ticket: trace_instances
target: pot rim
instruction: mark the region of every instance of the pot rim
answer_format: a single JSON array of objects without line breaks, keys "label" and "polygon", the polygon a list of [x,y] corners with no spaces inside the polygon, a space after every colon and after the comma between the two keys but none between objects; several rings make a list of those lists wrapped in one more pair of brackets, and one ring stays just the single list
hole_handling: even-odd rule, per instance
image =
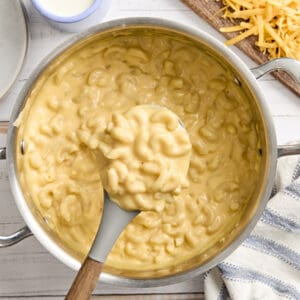
[{"label": "pot rim", "polygon": [[138,18],[126,18],[109,21],[95,26],[71,38],[59,46],[43,59],[31,74],[17,98],[11,117],[7,138],[7,164],[11,189],[17,206],[24,220],[41,244],[53,255],[59,260],[72,269],[77,270],[80,268],[80,262],[64,251],[47,235],[32,213],[24,197],[19,183],[17,177],[17,173],[15,161],[15,138],[17,130],[14,123],[22,109],[29,90],[40,74],[51,61],[69,47],[80,40],[98,32],[120,27],[133,26],[154,26],[157,28],[162,28],[176,30],[197,39],[212,48],[231,64],[240,76],[245,78],[258,104],[264,119],[268,141],[266,151],[267,155],[266,174],[267,181],[264,189],[260,196],[261,198],[259,204],[253,217],[240,234],[222,251],[210,260],[200,266],[178,274],[150,279],[136,279],[123,277],[106,273],[102,273],[100,277],[102,282],[110,284],[117,284],[122,286],[143,288],[146,287],[155,287],[173,284],[190,279],[207,271],[222,261],[232,253],[248,236],[258,221],[266,205],[272,190],[276,170],[277,146],[274,124],[267,106],[265,97],[254,76],[243,61],[220,41],[201,30],[175,21],[149,17],[140,17]]}]

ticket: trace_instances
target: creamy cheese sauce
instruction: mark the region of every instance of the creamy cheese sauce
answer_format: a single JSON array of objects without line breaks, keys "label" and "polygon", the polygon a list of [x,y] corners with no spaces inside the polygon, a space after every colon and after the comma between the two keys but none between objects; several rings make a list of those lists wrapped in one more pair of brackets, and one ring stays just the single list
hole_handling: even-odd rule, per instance
[{"label": "creamy cheese sauce", "polygon": [[[234,79],[233,73],[208,53],[192,43],[161,33],[153,35],[137,31],[134,35],[116,36],[87,45],[63,61],[31,96],[32,104],[25,121],[19,120],[21,132],[26,146],[25,155],[20,156],[19,167],[23,185],[48,225],[68,247],[83,255],[87,254],[97,229],[102,211],[102,183],[116,195],[117,200],[130,208],[137,204],[142,211],[126,228],[116,243],[107,260],[109,266],[133,270],[150,270],[164,266],[171,266],[203,252],[222,238],[225,233],[237,226],[244,210],[253,195],[260,172],[261,157],[258,133],[259,127],[249,100]],[[133,117],[135,108],[146,104],[157,105],[168,108],[173,114],[169,123],[172,129],[172,118],[177,115],[185,126],[192,149],[186,138],[172,135],[157,142],[158,147],[166,145],[168,154],[184,149],[181,155],[189,155],[188,170],[176,171],[173,188],[164,190],[143,188],[133,191],[138,185],[131,183],[141,175],[141,170],[150,170],[149,182],[154,183],[164,169],[156,166],[131,166],[128,161],[147,161],[150,147],[148,133],[155,128],[148,122],[149,116],[144,117],[145,127],[131,127],[127,124]],[[149,194],[146,203],[133,201],[134,192]],[[141,146],[135,153],[130,146],[121,145],[129,135],[130,142],[134,141]],[[121,147],[127,154],[127,160],[117,160],[119,156],[111,152]],[[126,187],[126,177],[120,170],[133,178]],[[122,121],[130,130],[120,131]],[[164,134],[171,133],[160,127]],[[160,203],[159,208],[154,203]]]},{"label": "creamy cheese sauce", "polygon": [[39,0],[40,3],[43,8],[49,12],[56,15],[63,17],[68,17],[75,16],[80,14],[86,10],[92,5],[95,0]]}]

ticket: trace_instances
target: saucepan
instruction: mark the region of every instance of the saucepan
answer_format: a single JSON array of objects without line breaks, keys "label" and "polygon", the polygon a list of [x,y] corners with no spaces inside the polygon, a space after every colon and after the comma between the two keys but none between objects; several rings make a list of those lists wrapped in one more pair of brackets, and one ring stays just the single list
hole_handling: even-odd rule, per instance
[{"label": "saucepan", "polygon": [[290,74],[300,85],[300,62],[286,58],[276,59],[251,70],[246,66],[244,62],[222,43],[199,29],[189,27],[176,22],[153,18],[129,18],[107,22],[92,28],[87,31],[72,38],[54,51],[43,60],[31,75],[16,100],[9,127],[7,139],[7,147],[0,149],[0,159],[6,159],[11,189],[17,206],[27,226],[8,236],[0,236],[0,247],[6,247],[12,245],[33,234],[43,245],[47,250],[66,265],[76,270],[80,267],[81,259],[69,251],[47,230],[46,225],[35,211],[34,207],[26,197],[26,191],[20,185],[16,158],[18,153],[23,153],[23,145],[17,138],[18,128],[13,125],[26,103],[28,96],[33,89],[37,80],[42,73],[58,56],[63,55],[78,45],[82,45],[96,37],[110,33],[115,34],[138,27],[150,31],[154,29],[168,31],[174,34],[183,35],[196,41],[205,49],[214,55],[231,69],[236,79],[237,84],[241,85],[244,91],[251,100],[254,107],[260,123],[262,146],[262,169],[256,190],[247,213],[240,224],[226,241],[215,246],[207,252],[182,263],[166,272],[162,270],[138,276],[125,273],[121,270],[105,269],[101,276],[101,280],[106,283],[135,287],[161,286],[175,283],[192,278],[206,271],[215,266],[223,260],[239,246],[247,237],[258,221],[271,194],[275,177],[277,158],[282,156],[300,154],[300,144],[293,145],[277,146],[276,136],[272,119],[266,103],[267,101],[256,79],[267,73],[277,70],[283,70]]}]

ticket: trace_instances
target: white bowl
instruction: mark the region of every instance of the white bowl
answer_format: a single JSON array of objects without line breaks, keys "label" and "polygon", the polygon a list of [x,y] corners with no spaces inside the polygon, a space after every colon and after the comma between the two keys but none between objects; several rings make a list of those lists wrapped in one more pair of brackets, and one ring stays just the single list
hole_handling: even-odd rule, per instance
[{"label": "white bowl", "polygon": [[48,22],[54,27],[60,30],[71,32],[79,32],[85,29],[100,23],[100,21],[104,18],[108,11],[112,0],[94,0],[92,4],[85,10],[76,15],[67,16],[63,16],[60,14],[56,14],[51,10],[46,7],[40,0],[31,0],[34,7],[41,15],[45,17]]}]

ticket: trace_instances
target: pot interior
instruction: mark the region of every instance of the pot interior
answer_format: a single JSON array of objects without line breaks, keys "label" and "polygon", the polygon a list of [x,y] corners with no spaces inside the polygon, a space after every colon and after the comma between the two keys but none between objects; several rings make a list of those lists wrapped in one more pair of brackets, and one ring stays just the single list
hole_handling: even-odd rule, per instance
[{"label": "pot interior", "polygon": [[[222,235],[215,239],[208,247],[204,245],[205,251],[201,251],[191,257],[183,258],[174,265],[163,266],[150,269],[132,269],[114,264],[106,265],[104,271],[112,278],[121,277],[129,279],[160,279],[164,277],[176,277],[173,275],[180,275],[194,272],[194,274],[206,271],[222,260],[240,244],[249,233],[254,224],[258,221],[259,215],[266,202],[266,195],[270,191],[266,189],[268,178],[271,172],[271,160],[268,154],[272,148],[268,131],[269,121],[264,117],[265,113],[255,87],[249,79],[249,75],[241,71],[242,67],[235,64],[234,58],[229,56],[218,43],[209,41],[209,37],[201,34],[195,35],[176,28],[145,24],[128,25],[124,26],[116,26],[88,35],[57,54],[48,62],[41,66],[36,78],[33,78],[24,100],[19,109],[22,113],[15,123],[17,127],[14,134],[14,141],[17,179],[24,198],[19,201],[25,201],[30,208],[32,215],[38,222],[48,240],[58,245],[70,258],[79,262],[84,259],[84,255],[66,246],[53,230],[49,228],[47,221],[36,207],[23,174],[24,162],[27,150],[25,145],[25,155],[21,153],[20,143],[24,138],[24,132],[27,120],[35,103],[35,99],[49,78],[71,57],[79,53],[83,53],[83,49],[89,49],[86,53],[87,57],[98,51],[97,43],[121,37],[130,39],[139,36],[145,36],[149,38],[161,34],[175,40],[183,41],[187,45],[201,49],[204,53],[212,58],[230,74],[237,87],[248,101],[254,117],[258,141],[256,146],[259,154],[258,176],[255,180],[256,184],[248,201],[235,223],[222,230]],[[103,279],[107,278],[104,273]]]}]

